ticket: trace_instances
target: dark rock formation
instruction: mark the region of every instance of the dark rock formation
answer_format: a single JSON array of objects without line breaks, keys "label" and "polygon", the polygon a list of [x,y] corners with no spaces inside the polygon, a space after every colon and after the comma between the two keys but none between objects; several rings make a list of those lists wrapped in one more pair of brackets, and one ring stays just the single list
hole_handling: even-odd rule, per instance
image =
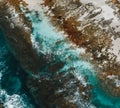
[{"label": "dark rock formation", "polygon": [[[82,99],[82,101],[86,102],[89,101],[90,97],[90,93],[91,87],[90,85],[85,86],[72,74],[66,74],[62,73],[62,74],[51,76],[53,77],[45,77],[38,79],[34,79],[29,77],[27,81],[28,89],[29,87],[30,92],[33,96],[36,101],[37,104],[41,103],[39,102],[43,103],[44,107],[45,108],[75,108],[82,107],[78,104]],[[76,100],[79,102],[74,102],[74,100]],[[80,100],[76,97],[79,97],[81,100]],[[75,93],[78,93],[76,96]]]},{"label": "dark rock formation", "polygon": [[[5,36],[5,40],[6,38],[9,47],[11,51],[14,55],[16,58],[20,63],[24,70],[28,72],[29,73],[33,72],[34,73],[38,73],[39,71],[39,59],[32,46],[32,43],[30,38],[31,32],[31,26],[30,22],[26,19],[25,18],[22,13],[14,8],[13,8],[9,5],[9,1],[2,0],[4,1],[0,1],[0,26],[5,29],[4,30],[6,35]],[[26,30],[25,31],[25,26],[28,29]],[[18,4],[17,7],[19,7]]]},{"label": "dark rock formation", "polygon": [[0,108],[4,108],[3,103],[0,102]]}]

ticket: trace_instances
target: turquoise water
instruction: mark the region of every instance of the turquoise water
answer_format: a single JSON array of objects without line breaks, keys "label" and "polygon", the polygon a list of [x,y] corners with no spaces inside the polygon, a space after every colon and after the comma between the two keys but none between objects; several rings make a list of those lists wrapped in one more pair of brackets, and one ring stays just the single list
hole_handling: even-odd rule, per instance
[{"label": "turquoise water", "polygon": [[[120,108],[120,98],[110,96],[110,94],[108,94],[99,87],[98,82],[96,78],[96,73],[94,70],[94,69],[90,63],[81,59],[80,54],[81,52],[82,54],[82,50],[80,50],[78,51],[77,47],[73,48],[71,48],[72,45],[68,42],[64,36],[58,33],[57,32],[54,27],[52,27],[46,19],[40,13],[39,19],[41,20],[35,20],[36,18],[34,12],[33,12],[29,15],[28,15],[33,25],[33,33],[32,37],[34,46],[37,51],[39,52],[39,51],[45,54],[47,54],[49,50],[49,53],[55,53],[60,60],[65,62],[67,64],[59,71],[61,72],[65,71],[66,72],[72,67],[75,69],[73,73],[79,76],[87,77],[88,79],[88,83],[92,84],[94,87],[91,93],[92,93],[91,104],[96,108]],[[61,41],[58,45],[55,44],[58,40]],[[68,56],[71,59],[67,60]],[[38,44],[39,42],[40,44],[40,45]],[[41,46],[43,47],[38,47]]]}]

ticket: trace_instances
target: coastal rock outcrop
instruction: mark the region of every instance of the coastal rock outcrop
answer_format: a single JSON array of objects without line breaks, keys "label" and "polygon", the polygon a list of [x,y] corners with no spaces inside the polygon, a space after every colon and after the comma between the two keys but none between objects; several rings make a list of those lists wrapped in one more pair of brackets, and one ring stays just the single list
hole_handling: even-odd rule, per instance
[{"label": "coastal rock outcrop", "polygon": [[0,108],[4,108],[3,103],[0,102]]},{"label": "coastal rock outcrop", "polygon": [[[61,108],[77,108],[80,106],[89,106],[88,101],[90,101],[89,99],[90,95],[90,91],[92,87],[88,84],[89,85],[85,85],[77,79],[77,77],[72,74],[60,73],[56,73],[66,64],[58,59],[57,59],[55,55],[54,54],[50,61],[47,59],[47,55],[41,54],[38,56],[35,50],[32,45],[31,38],[32,23],[29,21],[21,11],[19,7],[20,7],[20,3],[23,3],[16,0],[1,0],[0,3],[0,25],[3,30],[5,34],[5,38],[9,48],[12,53],[18,61],[26,73],[22,73],[26,75],[26,76],[23,82],[25,83],[27,92],[29,92],[39,107],[43,106],[45,108],[52,108],[56,107]],[[41,73],[41,71],[46,71],[46,73]],[[78,102],[74,102],[75,98]],[[86,101],[86,104],[82,103]],[[78,95],[80,96],[78,98],[77,94]],[[80,102],[78,101],[81,100]]]},{"label": "coastal rock outcrop", "polygon": [[[12,53],[13,53],[16,58],[20,63],[23,69],[30,74],[38,73],[39,71],[39,59],[32,46],[31,37],[30,39],[31,33],[31,24],[25,17],[21,12],[19,9],[19,4],[16,3],[19,3],[18,0],[16,0],[13,2],[10,0],[1,0],[0,3],[0,25],[4,30],[5,34],[5,38]],[[16,8],[17,6],[17,10]]]},{"label": "coastal rock outcrop", "polygon": [[[5,34],[5,39],[9,49],[19,63],[23,70],[24,70],[21,76],[20,76],[24,84],[26,90],[30,96],[35,102],[38,108],[91,108],[95,108],[98,104],[106,108],[106,103],[104,104],[102,97],[106,97],[107,92],[109,95],[106,100],[109,101],[109,97],[120,97],[120,66],[119,49],[118,47],[120,35],[119,28],[120,30],[119,19],[120,21],[119,14],[119,1],[113,0],[103,0],[98,3],[92,1],[82,0],[41,0],[41,5],[39,2],[35,2],[31,0],[0,0],[0,26],[3,30]],[[108,106],[115,106],[111,102]],[[55,32],[63,32],[59,35]],[[106,8],[111,11],[106,11]],[[54,30],[49,29],[53,27]],[[108,16],[110,13],[110,19]],[[99,96],[102,94],[104,96]],[[105,95],[104,90],[106,93]]]}]

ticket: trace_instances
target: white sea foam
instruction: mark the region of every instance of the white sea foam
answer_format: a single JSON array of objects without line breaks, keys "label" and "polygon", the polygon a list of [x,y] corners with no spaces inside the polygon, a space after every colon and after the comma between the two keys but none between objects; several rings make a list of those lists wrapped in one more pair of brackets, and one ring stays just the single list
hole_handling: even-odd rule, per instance
[{"label": "white sea foam", "polygon": [[[0,38],[0,42],[2,42],[4,43],[2,44],[0,44],[0,97],[0,101],[3,102],[4,108],[33,108],[33,107],[29,101],[30,100],[26,98],[28,97],[24,97],[27,96],[23,94],[21,95],[17,94],[9,95],[8,94],[6,91],[8,90],[4,90],[1,86],[1,83],[5,84],[8,86],[14,86],[17,91],[21,91],[18,89],[21,89],[21,83],[19,78],[17,77],[18,78],[14,77],[11,77],[11,81],[15,82],[13,84],[13,85],[7,85],[7,83],[9,82],[1,82],[3,77],[3,75],[7,74],[11,71],[8,65],[8,59],[9,59],[8,55],[10,54],[7,48],[5,43],[3,41],[2,39],[2,35]],[[7,77],[6,80],[7,81],[8,81]]]},{"label": "white sea foam", "polygon": [[[83,48],[77,48],[77,46],[66,41],[66,37],[63,32],[58,32],[55,27],[53,27],[50,23],[48,18],[46,17],[45,16],[42,11],[39,11],[39,17],[37,17],[35,16],[35,12],[33,11],[25,16],[29,17],[32,23],[33,29],[33,33],[31,35],[31,40],[33,44],[33,46],[37,51],[38,53],[49,54],[54,53],[52,54],[58,55],[61,59],[63,58],[64,60],[65,56],[67,56],[71,54],[76,55],[74,56],[79,56],[81,54],[85,53],[85,49]],[[59,40],[60,43],[56,44]]]},{"label": "white sea foam", "polygon": [[7,108],[33,108],[33,106],[29,103],[27,103],[24,99],[24,98],[17,94],[15,94],[11,95],[11,96],[7,94],[5,90],[0,90],[0,100],[4,103],[4,107]]},{"label": "white sea foam", "polygon": [[77,90],[74,94],[74,96],[72,100],[70,100],[70,102],[75,103],[77,104],[78,108],[97,108],[95,106],[90,103],[86,101],[85,103],[84,99],[83,101],[79,92],[79,90]]}]

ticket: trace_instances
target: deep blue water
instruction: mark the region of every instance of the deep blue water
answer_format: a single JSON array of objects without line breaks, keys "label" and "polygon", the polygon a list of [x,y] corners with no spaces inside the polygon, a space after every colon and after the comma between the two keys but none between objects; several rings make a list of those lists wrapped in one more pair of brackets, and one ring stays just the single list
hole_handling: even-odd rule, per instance
[{"label": "deep blue water", "polygon": [[0,99],[4,104],[5,108],[26,108],[30,107],[28,108],[33,108],[33,107],[32,103],[30,99],[27,95],[27,94],[23,88],[24,88],[21,79],[20,75],[23,75],[23,71],[20,66],[19,64],[13,56],[8,49],[8,47],[6,43],[4,38],[4,34],[2,30],[0,28]]}]

